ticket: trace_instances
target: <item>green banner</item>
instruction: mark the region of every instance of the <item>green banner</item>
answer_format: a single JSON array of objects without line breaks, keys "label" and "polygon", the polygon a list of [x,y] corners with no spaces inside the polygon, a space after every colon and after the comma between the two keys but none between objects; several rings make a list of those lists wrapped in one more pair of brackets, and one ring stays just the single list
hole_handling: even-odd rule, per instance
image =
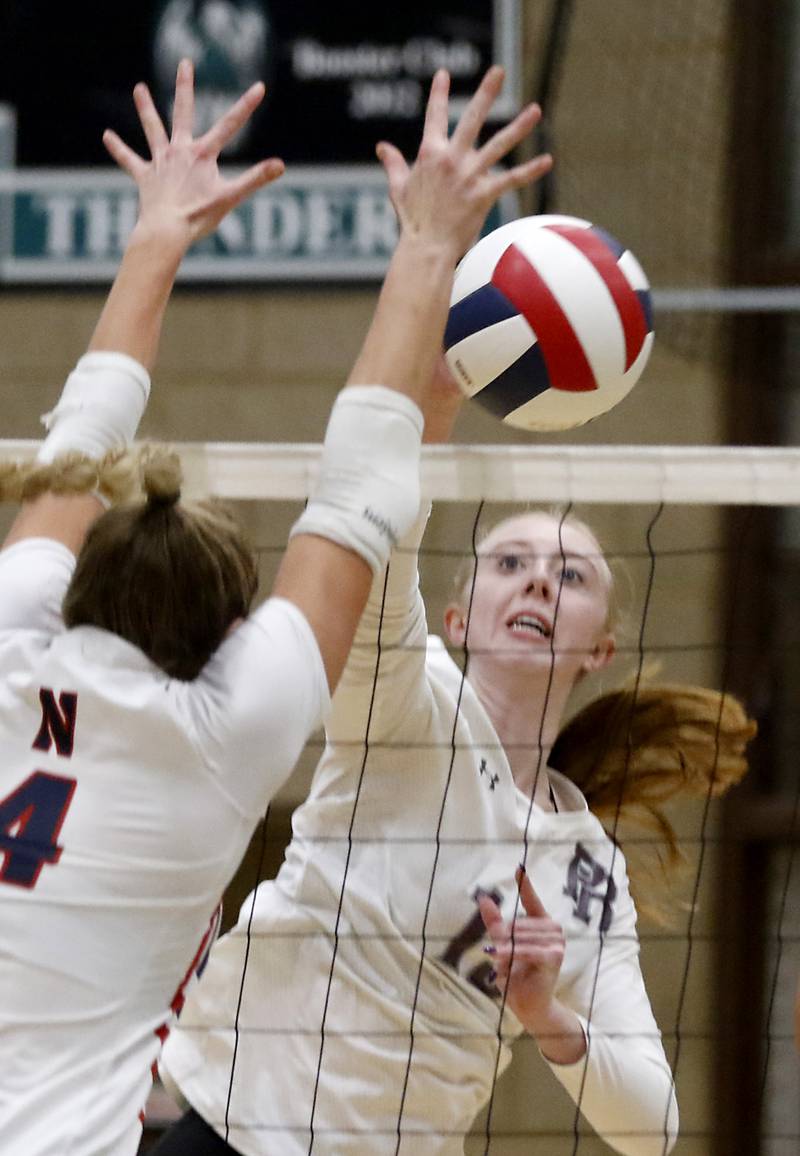
[{"label": "green banner", "polygon": [[[329,168],[295,167],[275,184],[264,189],[225,218],[215,234],[194,247],[183,262],[180,280],[199,282],[368,279],[381,278],[396,241],[396,220],[386,189],[385,175],[379,165]],[[6,171],[0,173],[0,280],[7,283],[106,282],[113,277],[126,241],[136,219],[137,201],[135,189],[122,174],[99,170]],[[517,214],[514,198],[494,212],[486,228],[492,228]]]}]

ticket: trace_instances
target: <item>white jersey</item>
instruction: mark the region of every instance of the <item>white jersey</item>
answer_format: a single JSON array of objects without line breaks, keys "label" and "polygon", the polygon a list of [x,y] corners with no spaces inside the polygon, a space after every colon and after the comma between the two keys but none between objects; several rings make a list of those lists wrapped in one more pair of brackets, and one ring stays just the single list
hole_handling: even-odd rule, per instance
[{"label": "white jersey", "polygon": [[151,1071],[185,986],[215,931],[215,910],[271,795],[288,775],[309,733],[319,724],[328,702],[327,682],[315,638],[303,615],[289,602],[273,599],[263,604],[225,640],[195,682],[168,679],[141,651],[114,635],[88,626],[64,631],[59,608],[75,562],[69,550],[53,541],[33,538],[0,553],[0,1126],[1,1156],[134,1156],[141,1133],[140,1117],[152,1080]]},{"label": "white jersey", "polygon": [[393,558],[385,603],[377,583],[335,700],[327,749],[317,769],[309,798],[295,813],[293,838],[277,880],[263,883],[243,906],[238,925],[214,946],[203,980],[194,989],[162,1056],[162,1072],[232,1147],[246,1156],[389,1156],[452,1156],[463,1151],[464,1135],[510,1058],[509,1044],[523,1029],[509,1010],[503,1014],[483,947],[488,941],[474,898],[479,887],[494,895],[508,919],[515,909],[515,869],[524,856],[534,886],[553,918],[563,925],[568,943],[556,995],[581,1017],[590,1042],[587,1059],[551,1069],[598,1132],[619,1151],[637,1156],[664,1156],[673,1143],[677,1119],[671,1076],[640,973],[635,911],[628,889],[624,859],[572,783],[553,773],[559,813],[543,812],[517,789],[500,742],[481,703],[438,639],[428,640],[413,554]]}]

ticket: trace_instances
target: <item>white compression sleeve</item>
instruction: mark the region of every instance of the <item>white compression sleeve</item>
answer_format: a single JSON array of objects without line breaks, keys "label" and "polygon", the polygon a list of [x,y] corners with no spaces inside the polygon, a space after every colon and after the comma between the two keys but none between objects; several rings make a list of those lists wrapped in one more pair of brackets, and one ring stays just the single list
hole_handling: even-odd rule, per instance
[{"label": "white compression sleeve", "polygon": [[410,528],[418,514],[420,498],[419,479],[420,444],[424,421],[420,409],[408,397],[383,386],[351,386],[342,391],[333,406],[326,433],[319,478],[306,508],[290,534],[309,533],[325,537],[360,554],[376,574],[382,569],[395,542]]},{"label": "white compression sleeve", "polygon": [[46,464],[69,452],[79,452],[93,459],[100,458],[109,450],[129,444],[134,437],[149,396],[150,376],[139,362],[124,354],[112,352],[91,352],[81,358],[67,380],[57,405],[41,419],[48,433],[37,455],[37,461]]}]

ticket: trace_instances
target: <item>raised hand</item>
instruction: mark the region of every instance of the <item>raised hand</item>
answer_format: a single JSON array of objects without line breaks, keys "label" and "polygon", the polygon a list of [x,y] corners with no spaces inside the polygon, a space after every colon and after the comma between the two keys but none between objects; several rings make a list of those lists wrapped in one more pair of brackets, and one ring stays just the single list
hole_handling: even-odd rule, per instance
[{"label": "raised hand", "polygon": [[496,973],[496,984],[505,995],[507,1004],[529,1031],[535,1035],[546,1034],[553,1018],[556,986],[564,957],[565,939],[562,927],[550,917],[537,894],[526,872],[520,867],[516,874],[520,900],[525,913],[507,924],[495,902],[486,893],[479,896],[479,908],[492,944],[489,950]]},{"label": "raised hand", "polygon": [[431,86],[421,144],[416,160],[411,168],[394,145],[381,141],[376,150],[387,174],[390,195],[403,232],[437,238],[453,248],[457,260],[476,239],[490,208],[505,192],[529,184],[543,176],[552,167],[552,159],[547,153],[503,171],[493,168],[527,136],[541,118],[541,110],[537,104],[529,104],[507,125],[498,131],[481,147],[477,147],[478,136],[503,85],[504,69],[496,65],[489,69],[462,115],[452,134],[448,136],[449,74],[443,70],[437,71]]},{"label": "raised hand", "polygon": [[201,138],[193,138],[194,94],[193,65],[185,58],[177,69],[172,134],[168,136],[146,84],[138,84],[134,90],[134,101],[151,155],[150,161],[143,159],[110,129],[104,133],[103,141],[112,158],[135,182],[139,191],[139,218],[137,227],[175,230],[186,247],[196,240],[211,233],[227,213],[257,189],[279,177],[285,171],[281,159],[271,158],[254,165],[232,180],[223,178],[218,166],[218,158],[223,147],[244,125],[263,99],[265,89],[261,82],[254,84]]}]

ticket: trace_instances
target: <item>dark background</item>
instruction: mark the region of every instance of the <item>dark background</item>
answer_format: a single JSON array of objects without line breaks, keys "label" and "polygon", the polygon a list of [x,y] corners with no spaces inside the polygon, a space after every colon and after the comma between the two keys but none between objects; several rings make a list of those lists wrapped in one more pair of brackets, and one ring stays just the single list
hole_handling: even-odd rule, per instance
[{"label": "dark background", "polygon": [[[16,106],[18,114],[18,166],[90,166],[108,163],[101,142],[102,129],[111,126],[140,151],[144,146],[131,101],[131,90],[139,79],[150,83],[164,116],[168,111],[164,87],[159,88],[153,52],[155,30],[166,0],[81,0],[80,4],[43,0],[5,0],[0,6],[0,100]],[[412,0],[382,9],[351,0],[229,0],[239,10],[258,6],[266,12],[270,29],[264,54],[254,44],[252,56],[260,58],[256,73],[243,83],[228,69],[232,93],[259,77],[268,84],[268,95],[247,142],[234,156],[244,162],[275,153],[298,163],[373,161],[375,141],[385,136],[407,152],[418,139],[419,117],[354,120],[347,116],[350,94],[348,81],[295,82],[291,74],[291,45],[296,37],[310,36],[327,45],[396,44],[412,39],[469,40],[481,59],[473,74],[454,81],[454,92],[468,93],[492,58],[492,0],[447,0],[433,4]],[[207,7],[207,0],[185,0],[190,23]],[[210,58],[196,61],[199,87]],[[216,55],[215,75],[226,73],[225,60]],[[424,94],[429,77],[418,77],[420,83]]]}]

